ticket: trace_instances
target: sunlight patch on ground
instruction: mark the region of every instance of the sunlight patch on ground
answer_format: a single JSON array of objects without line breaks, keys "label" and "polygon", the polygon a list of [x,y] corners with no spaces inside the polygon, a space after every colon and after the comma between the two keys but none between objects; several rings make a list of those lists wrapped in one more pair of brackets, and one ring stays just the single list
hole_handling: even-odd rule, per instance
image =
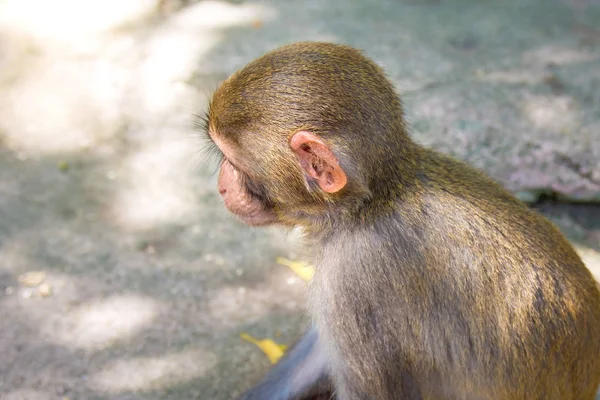
[{"label": "sunlight patch on ground", "polygon": [[119,96],[110,76],[89,70],[93,65],[84,62],[70,63],[56,63],[46,60],[31,68],[30,74],[24,76],[4,91],[0,104],[3,109],[0,113],[2,130],[11,145],[21,150],[46,153],[68,150],[78,150],[114,136],[121,124],[121,116],[115,106],[119,101]]},{"label": "sunlight patch on ground", "polygon": [[206,0],[193,5],[189,7],[183,12],[176,15],[173,19],[173,23],[187,29],[200,25],[204,27],[221,28],[254,22],[256,18],[267,19],[272,19],[275,15],[274,10],[258,4],[235,4],[225,1],[212,1]]},{"label": "sunlight patch on ground", "polygon": [[531,95],[526,100],[523,109],[525,115],[537,128],[549,130],[553,132],[562,132],[578,126],[579,122],[579,113],[574,99],[568,96],[552,96],[554,97]]},{"label": "sunlight patch on ground", "polygon": [[513,84],[532,84],[540,81],[543,76],[540,76],[539,72],[535,71],[515,70],[511,70],[507,71],[493,71],[488,73],[484,73],[478,78],[483,81],[504,83]]},{"label": "sunlight patch on ground", "polygon": [[0,3],[0,9],[1,13],[0,22],[7,23],[40,36],[71,41],[87,34],[109,29],[114,26],[125,22],[131,19],[152,11],[156,6],[156,0],[88,0],[84,1],[76,0],[6,0]]},{"label": "sunlight patch on ground", "polygon": [[136,295],[123,295],[100,299],[96,299],[81,306],[69,312],[57,322],[56,320],[41,328],[49,340],[54,340],[66,346],[89,350],[96,350],[109,347],[117,341],[127,339],[137,334],[152,323],[160,308],[159,304],[153,299]]},{"label": "sunlight patch on ground", "polygon": [[168,222],[181,221],[190,216],[197,205],[193,196],[191,184],[187,185],[183,166],[191,159],[190,143],[185,141],[174,141],[164,140],[157,143],[149,143],[148,146],[133,154],[123,162],[123,166],[117,174],[125,179],[126,183],[121,186],[114,200],[112,213],[118,224],[130,229],[146,229],[158,224]]},{"label": "sunlight patch on ground", "polygon": [[121,137],[132,129],[172,125],[190,119],[197,92],[188,82],[198,66],[198,61],[220,41],[223,28],[235,25],[250,25],[253,21],[271,18],[273,13],[263,6],[248,4],[237,5],[225,2],[205,1],[186,7],[157,24],[142,23],[155,12],[156,1],[86,1],[60,0],[56,2],[10,0],[0,4],[0,58],[4,62],[0,74],[0,133],[12,150],[45,154],[78,151]]},{"label": "sunlight patch on ground", "polygon": [[578,244],[573,244],[577,252],[582,259],[585,264],[595,277],[596,279],[600,281],[600,253],[586,246]]},{"label": "sunlight patch on ground", "polygon": [[571,47],[562,47],[552,45],[554,46],[547,46],[527,52],[523,56],[524,61],[529,64],[538,64],[542,66],[555,65],[566,65],[590,61],[598,58],[598,54],[588,51]]},{"label": "sunlight patch on ground", "polygon": [[108,392],[132,391],[154,389],[169,386],[199,378],[203,376],[217,364],[217,358],[215,354],[206,350],[198,349],[190,349],[182,352],[169,354],[158,357],[141,357],[114,361],[99,372],[90,377],[91,386],[97,390]]}]

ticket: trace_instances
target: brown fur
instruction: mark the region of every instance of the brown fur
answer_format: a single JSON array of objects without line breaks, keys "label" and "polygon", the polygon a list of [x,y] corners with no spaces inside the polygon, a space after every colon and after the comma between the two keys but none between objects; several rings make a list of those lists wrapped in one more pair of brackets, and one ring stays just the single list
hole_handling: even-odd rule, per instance
[{"label": "brown fur", "polygon": [[[276,212],[281,224],[302,226],[315,252],[316,274],[311,286],[311,310],[330,362],[338,399],[345,399],[578,400],[592,400],[600,382],[600,294],[593,277],[558,229],[486,176],[466,164],[418,146],[408,137],[400,101],[380,69],[356,50],[343,46],[321,43],[298,43],[269,52],[229,78],[214,94],[208,117],[208,130],[232,148],[244,151],[238,160],[249,181],[254,183],[267,209]],[[291,135],[300,130],[316,133],[327,142],[349,179],[343,191],[325,194],[305,174],[288,145]]]}]

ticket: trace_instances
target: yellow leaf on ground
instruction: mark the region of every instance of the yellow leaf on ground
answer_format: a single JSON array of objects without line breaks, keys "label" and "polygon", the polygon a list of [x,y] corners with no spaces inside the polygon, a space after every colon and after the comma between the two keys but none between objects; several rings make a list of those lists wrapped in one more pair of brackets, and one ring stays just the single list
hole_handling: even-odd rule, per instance
[{"label": "yellow leaf on ground", "polygon": [[284,353],[288,346],[278,344],[273,341],[269,339],[258,340],[246,333],[243,333],[239,335],[243,339],[255,345],[261,349],[266,355],[269,359],[272,364],[277,363]]},{"label": "yellow leaf on ground", "polygon": [[308,282],[313,278],[315,271],[314,267],[306,262],[300,261],[294,261],[281,257],[276,258],[276,262],[281,265],[289,267],[292,271],[298,275],[299,277]]}]

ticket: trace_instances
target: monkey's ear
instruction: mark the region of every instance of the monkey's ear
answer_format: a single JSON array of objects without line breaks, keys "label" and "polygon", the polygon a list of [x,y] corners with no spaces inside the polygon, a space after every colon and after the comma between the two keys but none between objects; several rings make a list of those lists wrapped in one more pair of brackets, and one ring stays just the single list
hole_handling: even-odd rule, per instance
[{"label": "monkey's ear", "polygon": [[318,135],[305,131],[299,131],[292,136],[289,142],[290,147],[297,156],[301,166],[307,175],[316,181],[324,192],[331,193],[337,192],[344,188],[347,182],[347,176],[339,164],[339,162],[329,147]]}]

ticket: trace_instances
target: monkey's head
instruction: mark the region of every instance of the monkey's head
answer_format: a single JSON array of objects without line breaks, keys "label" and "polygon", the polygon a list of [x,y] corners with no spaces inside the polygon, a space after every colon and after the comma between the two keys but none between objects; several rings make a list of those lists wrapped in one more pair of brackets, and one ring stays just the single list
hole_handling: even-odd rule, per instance
[{"label": "monkey's head", "polygon": [[306,225],[333,220],[342,215],[358,215],[375,200],[381,203],[389,202],[413,168],[414,145],[406,134],[401,103],[392,86],[379,67],[356,50],[345,46],[323,43],[296,43],[275,50],[255,60],[223,82],[213,95],[206,120],[206,132],[223,157],[218,182],[219,191],[227,208],[248,225],[279,223],[290,225]]}]

